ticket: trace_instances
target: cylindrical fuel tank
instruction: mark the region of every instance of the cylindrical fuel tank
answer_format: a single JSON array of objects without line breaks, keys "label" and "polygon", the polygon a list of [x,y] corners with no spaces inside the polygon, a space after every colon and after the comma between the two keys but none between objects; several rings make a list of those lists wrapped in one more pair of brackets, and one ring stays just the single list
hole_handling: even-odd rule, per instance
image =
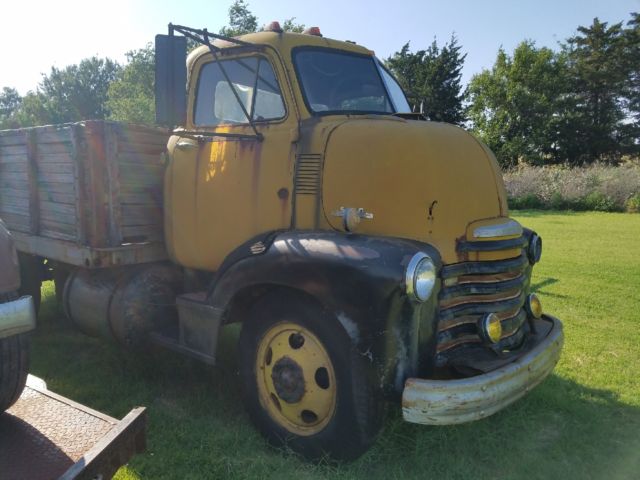
[{"label": "cylindrical fuel tank", "polygon": [[92,336],[99,336],[114,339],[128,347],[135,347],[144,344],[151,332],[177,328],[176,296],[181,292],[182,278],[180,270],[168,264],[150,264],[126,268],[97,270],[79,269],[70,274],[65,284],[63,302],[65,313],[82,332]]}]

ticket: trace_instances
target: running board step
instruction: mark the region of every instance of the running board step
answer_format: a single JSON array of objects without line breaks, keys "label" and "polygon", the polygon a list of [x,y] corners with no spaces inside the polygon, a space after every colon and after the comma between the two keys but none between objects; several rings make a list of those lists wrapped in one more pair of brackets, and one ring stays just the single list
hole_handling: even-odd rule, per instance
[{"label": "running board step", "polygon": [[157,333],[151,335],[152,342],[159,345],[195,358],[211,365],[216,364],[215,357],[219,332],[221,327],[223,310],[212,306],[206,303],[206,292],[196,292],[178,296],[176,300],[179,317],[179,334],[177,338],[167,336]]}]

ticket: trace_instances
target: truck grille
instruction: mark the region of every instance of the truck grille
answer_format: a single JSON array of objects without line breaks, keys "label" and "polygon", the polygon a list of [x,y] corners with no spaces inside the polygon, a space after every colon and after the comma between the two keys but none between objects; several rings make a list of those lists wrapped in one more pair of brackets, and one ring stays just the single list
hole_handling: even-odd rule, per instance
[{"label": "truck grille", "polygon": [[[526,234],[515,239],[496,242],[460,242],[459,251],[483,251],[515,250],[520,252],[519,256],[505,260],[465,262],[444,266],[441,272],[442,287],[439,297],[438,312],[439,318],[436,351],[436,366],[441,367],[448,365],[450,357],[457,355],[463,348],[483,346],[497,352],[513,349],[521,345],[529,329],[527,319],[527,315],[523,307],[530,283],[531,267],[528,257],[523,249],[529,242]],[[502,338],[497,344],[489,345],[483,340],[478,326],[481,318],[488,313],[494,313],[500,318],[502,325]]]}]

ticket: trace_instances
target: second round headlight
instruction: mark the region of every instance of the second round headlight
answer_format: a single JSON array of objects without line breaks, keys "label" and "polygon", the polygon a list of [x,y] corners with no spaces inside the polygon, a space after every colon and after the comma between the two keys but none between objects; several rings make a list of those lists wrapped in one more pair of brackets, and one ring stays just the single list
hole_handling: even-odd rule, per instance
[{"label": "second round headlight", "polygon": [[433,261],[427,254],[420,252],[413,256],[408,265],[406,275],[406,283],[407,293],[412,296],[417,300],[423,302],[428,300],[434,288],[436,281],[436,267]]}]

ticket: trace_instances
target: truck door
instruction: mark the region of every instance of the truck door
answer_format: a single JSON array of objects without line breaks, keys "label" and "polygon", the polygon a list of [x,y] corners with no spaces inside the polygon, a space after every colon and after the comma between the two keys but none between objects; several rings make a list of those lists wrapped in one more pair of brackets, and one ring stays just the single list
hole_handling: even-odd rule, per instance
[{"label": "truck door", "polygon": [[[171,159],[166,179],[166,233],[169,251],[178,263],[193,268],[215,271],[229,253],[244,242],[261,233],[289,227],[291,223],[292,175],[294,165],[297,118],[286,95],[285,80],[279,63],[273,62],[265,55],[253,53],[236,56],[225,55],[215,62],[209,54],[196,61],[191,76],[187,128],[192,134],[175,136],[169,144]],[[261,138],[257,138],[237,99],[242,102]]]}]

